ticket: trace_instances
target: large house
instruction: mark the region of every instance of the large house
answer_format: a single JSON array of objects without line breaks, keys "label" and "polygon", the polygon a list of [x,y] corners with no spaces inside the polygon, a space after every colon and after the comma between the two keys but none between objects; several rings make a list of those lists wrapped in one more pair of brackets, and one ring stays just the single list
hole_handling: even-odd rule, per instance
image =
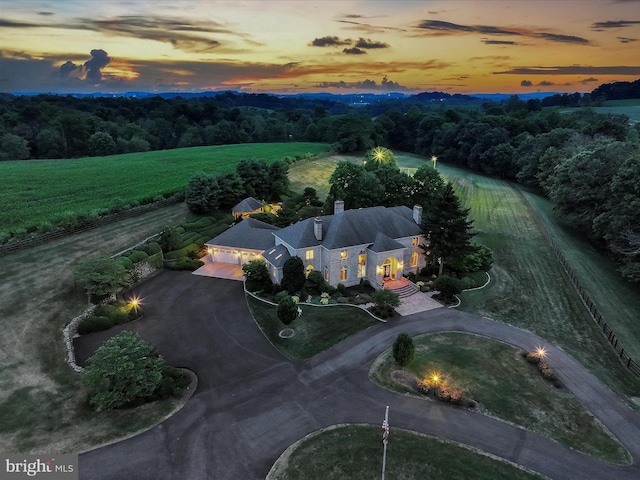
[{"label": "large house", "polygon": [[335,201],[334,214],[304,220],[282,229],[254,219],[248,218],[206,243],[212,261],[241,265],[255,259],[264,259],[272,279],[276,284],[282,281],[282,267],[287,259],[297,255],[303,260],[307,274],[314,270],[320,271],[327,282],[334,286],[341,283],[347,286],[357,285],[364,277],[376,288],[381,288],[385,281],[399,279],[404,273],[415,272],[426,264],[419,245],[424,241],[420,225],[422,220],[422,207],[416,205],[412,210],[406,206],[390,207],[375,207],[345,210],[343,201]]}]

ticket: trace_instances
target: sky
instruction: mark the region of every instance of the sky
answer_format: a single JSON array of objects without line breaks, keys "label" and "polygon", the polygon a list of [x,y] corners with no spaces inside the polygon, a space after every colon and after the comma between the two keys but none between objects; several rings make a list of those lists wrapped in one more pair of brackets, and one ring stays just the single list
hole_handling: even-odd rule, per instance
[{"label": "sky", "polygon": [[286,94],[303,92],[372,93],[437,91],[468,94],[478,93],[589,92],[602,83],[640,79],[640,0],[247,0],[0,0],[0,92],[104,93],[230,90]]}]

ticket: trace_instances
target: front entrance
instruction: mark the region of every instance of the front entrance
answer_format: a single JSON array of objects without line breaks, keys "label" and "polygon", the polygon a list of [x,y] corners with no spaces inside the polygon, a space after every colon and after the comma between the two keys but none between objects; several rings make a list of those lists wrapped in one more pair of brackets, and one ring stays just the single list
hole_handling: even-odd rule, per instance
[{"label": "front entrance", "polygon": [[391,275],[391,265],[390,263],[386,263],[384,264],[383,265],[383,279],[389,279]]},{"label": "front entrance", "polygon": [[383,273],[383,281],[394,280],[396,279],[397,269],[397,260],[394,258],[387,258],[382,265]]}]

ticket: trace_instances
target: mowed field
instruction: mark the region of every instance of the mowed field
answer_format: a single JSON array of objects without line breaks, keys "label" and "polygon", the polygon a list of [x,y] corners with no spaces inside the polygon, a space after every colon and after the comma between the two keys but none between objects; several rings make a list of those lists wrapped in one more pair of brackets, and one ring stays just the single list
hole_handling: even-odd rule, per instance
[{"label": "mowed field", "polygon": [[[636,99],[630,100],[612,100],[604,102],[603,106],[591,107],[596,113],[603,114],[623,114],[628,116],[631,123],[635,123],[640,122],[640,100]],[[562,113],[572,112],[578,110],[578,108],[561,109]]]},{"label": "mowed field", "polygon": [[[518,326],[535,333],[561,347],[581,362],[614,390],[632,397],[640,397],[640,381],[623,367],[593,321],[552,250],[550,244],[537,223],[537,217],[544,214],[544,209],[534,210],[513,184],[440,164],[439,169],[453,185],[463,203],[471,209],[470,214],[478,231],[477,240],[494,251],[494,265],[491,271],[492,281],[485,289],[463,293],[461,309]],[[623,303],[632,315],[628,317],[616,316],[616,321],[631,328],[640,316],[640,309],[637,303],[638,288],[616,295],[616,285],[606,283],[601,286],[608,292],[598,297],[603,304],[602,311],[611,311]],[[640,352],[640,345],[637,334],[619,339],[633,351]],[[562,239],[561,246],[571,248],[575,240],[558,230],[554,235]],[[601,268],[589,258],[585,258],[591,265],[590,275],[601,276]],[[594,251],[592,256],[600,262],[607,261]],[[586,275],[586,269],[580,269],[580,275]]]},{"label": "mowed field", "polygon": [[16,229],[28,227],[52,220],[56,216],[65,214],[89,213],[112,206],[117,199],[126,203],[177,192],[185,187],[190,177],[199,172],[222,173],[234,171],[237,164],[241,159],[254,158],[270,162],[308,153],[317,154],[327,152],[330,146],[323,143],[291,143],[247,144],[189,148],[141,153],[76,159],[13,161],[0,162],[0,234]]}]

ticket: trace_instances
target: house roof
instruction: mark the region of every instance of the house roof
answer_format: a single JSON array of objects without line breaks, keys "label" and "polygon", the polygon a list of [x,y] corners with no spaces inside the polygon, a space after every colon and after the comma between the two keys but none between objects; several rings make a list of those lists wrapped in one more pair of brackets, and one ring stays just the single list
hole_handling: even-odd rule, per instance
[{"label": "house roof", "polygon": [[259,209],[263,207],[263,203],[259,201],[252,197],[248,197],[240,202],[232,208],[232,212],[244,213],[251,212]]},{"label": "house roof", "polygon": [[[293,248],[305,248],[322,245],[328,249],[342,248],[356,245],[375,244],[378,233],[382,233],[390,239],[416,236],[422,234],[421,228],[412,219],[412,210],[404,206],[389,208],[378,206],[368,208],[348,210],[334,215],[319,217],[322,223],[323,239],[317,240],[314,233],[314,218],[307,219],[280,230],[275,234]],[[393,247],[395,249],[404,247]]]},{"label": "house roof", "polygon": [[256,250],[264,250],[274,245],[274,241],[273,232],[280,228],[252,218],[247,218],[227,230],[206,243],[207,246],[216,246],[216,245]]},{"label": "house roof", "polygon": [[283,244],[266,249],[262,256],[265,260],[275,267],[278,268],[284,265],[285,261],[291,257],[288,250]]},{"label": "house roof", "polygon": [[384,234],[379,232],[376,236],[373,244],[368,248],[374,252],[382,252],[401,249],[405,248],[403,245]]}]

